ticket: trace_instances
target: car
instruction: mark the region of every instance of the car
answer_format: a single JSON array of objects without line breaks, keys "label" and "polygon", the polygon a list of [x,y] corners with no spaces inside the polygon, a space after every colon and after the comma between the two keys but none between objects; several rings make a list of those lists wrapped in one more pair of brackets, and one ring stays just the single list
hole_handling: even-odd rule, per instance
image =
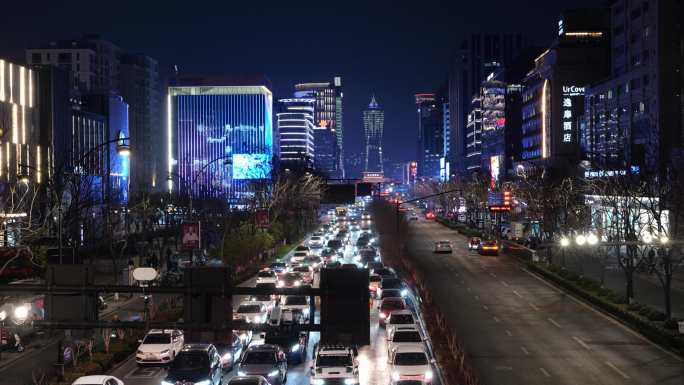
[{"label": "car", "polygon": [[308,253],[310,252],[310,248],[308,246],[301,244],[303,245],[299,245],[301,246],[296,247],[294,251],[296,252],[300,252],[302,251]]},{"label": "car", "polygon": [[324,242],[322,237],[320,236],[313,236],[309,239],[308,243],[309,247],[314,248],[321,248],[324,246]]},{"label": "car", "polygon": [[413,326],[418,326],[416,320],[410,310],[405,309],[403,310],[396,310],[391,312],[387,318],[386,323],[386,330],[388,334],[396,327]]},{"label": "car", "polygon": [[382,297],[384,290],[389,289],[404,290],[404,285],[400,278],[392,277],[384,277],[386,278],[381,278],[381,280],[377,290],[377,294]]},{"label": "car", "polygon": [[342,266],[341,262],[334,260],[335,261],[330,261],[326,262],[325,267],[326,268],[338,268]]},{"label": "car", "polygon": [[297,311],[301,312],[304,316],[305,320],[308,320],[310,313],[310,306],[308,297],[304,296],[296,295],[288,295],[290,296],[285,296],[282,302],[281,307],[282,310],[288,310]]},{"label": "car", "polygon": [[330,249],[336,252],[343,248],[343,244],[341,240],[339,239],[332,239],[328,241],[327,246]]},{"label": "car", "polygon": [[434,253],[452,253],[453,251],[451,242],[446,240],[442,240],[440,241],[436,241],[434,244]]},{"label": "car", "polygon": [[295,263],[299,263],[303,262],[305,258],[309,255],[307,251],[295,251],[291,259],[291,261]]},{"label": "car", "polygon": [[419,348],[424,346],[424,339],[421,335],[419,329],[414,325],[409,326],[396,326],[388,333],[387,342],[388,359],[401,347],[411,346]]},{"label": "car", "polygon": [[323,259],[327,261],[332,259],[333,260],[337,258],[337,252],[331,248],[326,248],[321,251],[320,256]]},{"label": "car", "polygon": [[267,310],[270,310],[274,308],[276,304],[276,300],[270,295],[268,294],[256,294],[258,295],[253,295],[249,297],[249,301],[252,303],[257,303],[264,306]]},{"label": "car", "polygon": [[370,274],[369,277],[369,287],[370,293],[372,298],[375,298],[377,294],[377,290],[379,285],[382,278],[379,275],[375,274]]},{"label": "car", "polygon": [[[324,232],[322,231],[319,231],[315,232],[311,235],[314,236],[322,237],[324,236]],[[325,230],[325,227],[322,229]]]},{"label": "car", "polygon": [[378,307],[379,307],[382,300],[386,298],[400,298],[402,297],[400,289],[384,289],[380,294],[376,293],[376,297],[379,301],[378,303]]},{"label": "car", "polygon": [[276,274],[280,274],[284,272],[286,269],[286,263],[282,262],[274,262],[270,264],[269,269],[276,272]]},{"label": "car", "polygon": [[181,330],[173,329],[151,329],[141,341],[136,352],[136,362],[138,365],[151,364],[167,364],[172,362],[184,346],[184,335]]},{"label": "car", "polygon": [[314,276],[314,272],[312,266],[302,265],[293,268],[292,271],[300,274],[302,279],[302,285],[309,285],[313,284]]},{"label": "car", "polygon": [[366,212],[364,212],[361,217],[362,220],[371,220],[371,214]]},{"label": "car", "polygon": [[428,359],[425,346],[418,346],[410,345],[397,347],[389,358],[389,370],[391,378],[391,385],[397,385],[398,381],[407,380],[413,380],[420,381],[424,384],[430,384],[434,376],[430,365],[435,361]]},{"label": "car", "polygon": [[412,212],[409,216],[409,221],[418,221],[419,219],[418,215],[414,212]]},{"label": "car", "polygon": [[240,304],[237,309],[233,314],[233,320],[240,320],[244,321],[248,323],[253,323],[258,324],[266,322],[268,317],[268,309],[263,305],[257,302],[245,301]]},{"label": "car", "polygon": [[228,341],[221,343],[216,343],[215,346],[221,359],[221,364],[224,371],[229,371],[233,369],[235,363],[237,363],[243,351],[247,344],[241,337],[240,333],[234,330],[229,337]]},{"label": "car", "polygon": [[304,282],[303,278],[300,273],[291,271],[284,274],[278,279],[277,287],[284,288],[290,288],[303,286]]},{"label": "car", "polygon": [[403,298],[391,297],[382,300],[379,309],[378,317],[380,326],[385,326],[387,317],[389,316],[392,311],[399,310],[403,310],[407,308],[407,306]]},{"label": "car", "polygon": [[[277,281],[276,283],[270,282],[266,283],[257,283],[254,287],[258,289],[271,290],[275,289],[277,286]],[[279,296],[276,294],[272,294],[271,298],[276,301]]]},{"label": "car", "polygon": [[349,268],[354,269],[358,268],[358,265],[353,263],[344,263],[339,267],[344,268]]},{"label": "car", "polygon": [[484,241],[479,245],[477,250],[480,255],[493,255],[495,256],[499,254],[499,246],[497,242],[495,241]]},{"label": "car", "polygon": [[380,257],[377,252],[374,248],[370,247],[371,248],[365,248],[360,250],[358,256],[356,257],[359,263],[366,267],[368,263],[375,262],[380,262]]},{"label": "car", "polygon": [[266,378],[262,376],[255,375],[253,376],[237,376],[233,377],[228,381],[227,385],[270,385]]},{"label": "car", "polygon": [[171,365],[167,373],[166,377],[162,380],[161,385],[174,385],[180,383],[187,383],[213,385],[218,385],[222,383],[223,371],[221,363],[221,359],[216,348],[213,344],[185,344]]},{"label": "car", "polygon": [[258,375],[265,377],[271,385],[283,385],[286,381],[288,368],[287,361],[287,357],[283,349],[276,345],[268,344],[261,344],[263,345],[250,346],[244,353],[237,368],[237,376]]},{"label": "car", "polygon": [[322,264],[323,260],[320,256],[312,255],[310,255],[305,258],[303,262],[304,264],[309,266],[315,270],[319,270]]},{"label": "car", "polygon": [[288,325],[299,324],[303,324],[305,320],[300,316],[296,316],[301,313],[283,310],[277,325],[282,325],[286,327],[280,329],[270,330],[266,333],[264,340],[264,344],[276,345],[280,347],[286,355],[288,363],[293,364],[298,364],[305,361],[308,342],[308,332],[292,330],[291,328],[287,328]]},{"label": "car", "polygon": [[277,273],[273,270],[262,270],[257,273],[256,282],[257,284],[262,283],[276,283],[277,281]]},{"label": "car", "polygon": [[425,219],[430,220],[434,220],[436,216],[434,212],[430,211],[426,211],[425,214]]},{"label": "car", "polygon": [[89,376],[83,376],[76,379],[71,385],[124,385],[124,382],[116,377],[107,375],[91,375]]},{"label": "car", "polygon": [[359,383],[359,372],[358,368],[359,364],[356,358],[357,354],[355,349],[347,346],[339,345],[318,345],[314,357],[310,370],[311,380],[311,385],[339,384],[340,385],[354,385]]},{"label": "car", "polygon": [[396,277],[396,272],[392,269],[388,267],[382,267],[377,269],[373,269],[371,273],[374,274],[381,276],[381,278],[392,277]]},{"label": "car", "polygon": [[471,250],[477,250],[481,242],[481,238],[477,237],[471,237],[468,243],[468,249]]}]

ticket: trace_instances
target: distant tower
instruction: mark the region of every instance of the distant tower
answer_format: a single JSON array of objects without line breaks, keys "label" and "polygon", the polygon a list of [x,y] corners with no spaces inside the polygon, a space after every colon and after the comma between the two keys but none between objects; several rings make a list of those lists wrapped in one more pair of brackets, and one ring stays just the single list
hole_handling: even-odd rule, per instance
[{"label": "distant tower", "polygon": [[365,147],[364,172],[383,172],[382,151],[382,141],[384,121],[384,112],[380,108],[373,95],[368,109],[363,112],[363,117],[365,137]]}]

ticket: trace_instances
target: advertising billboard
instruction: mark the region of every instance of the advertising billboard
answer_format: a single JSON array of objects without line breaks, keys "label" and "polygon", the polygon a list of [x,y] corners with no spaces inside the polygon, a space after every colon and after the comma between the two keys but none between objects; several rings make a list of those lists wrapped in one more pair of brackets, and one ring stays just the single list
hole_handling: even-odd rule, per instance
[{"label": "advertising billboard", "polygon": [[181,233],[182,247],[189,250],[196,249],[200,248],[200,222],[195,222],[193,223],[183,223],[181,227]]},{"label": "advertising billboard", "polygon": [[233,154],[232,159],[232,169],[233,179],[239,180],[262,179],[266,179],[270,177],[271,171],[271,159],[270,155],[261,153],[255,154]]}]

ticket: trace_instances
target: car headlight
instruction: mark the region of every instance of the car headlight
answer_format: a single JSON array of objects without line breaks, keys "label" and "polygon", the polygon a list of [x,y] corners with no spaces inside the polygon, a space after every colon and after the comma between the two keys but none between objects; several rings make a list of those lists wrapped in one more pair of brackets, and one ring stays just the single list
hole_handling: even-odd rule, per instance
[{"label": "car headlight", "polygon": [[136,353],[140,355],[144,354],[145,353],[140,350],[136,350],[138,351]]},{"label": "car headlight", "polygon": [[238,369],[238,376],[245,376],[246,374],[247,373],[243,371],[239,371]]},{"label": "car headlight", "polygon": [[301,281],[298,280],[294,282],[294,286],[299,287],[297,286],[301,286]]},{"label": "car headlight", "polygon": [[316,378],[317,379],[313,379],[311,382],[312,385],[324,385],[325,383],[324,379]]},{"label": "car headlight", "polygon": [[310,309],[306,308],[307,309],[303,309],[302,312],[305,315],[309,315],[310,313]]},{"label": "car headlight", "polygon": [[167,354],[169,353],[169,349],[167,349],[160,352],[161,355]]},{"label": "car headlight", "polygon": [[242,333],[241,335],[240,333],[240,338],[242,341],[246,341],[248,337],[247,333]]},{"label": "car headlight", "polygon": [[21,306],[15,307],[14,312],[14,318],[21,321],[25,320],[28,316],[29,310],[28,306],[23,305]]},{"label": "car headlight", "polygon": [[347,385],[353,385],[358,383],[358,380],[355,378],[348,378],[344,380],[344,384]]},{"label": "car headlight", "polygon": [[206,379],[208,380],[198,381],[199,382],[194,382],[194,385],[210,385],[210,380]]},{"label": "car headlight", "polygon": [[282,287],[284,286],[284,282],[281,280],[280,279],[277,283],[277,287]]},{"label": "car headlight", "polygon": [[433,374],[431,370],[429,370],[425,372],[424,376],[425,380],[429,381],[430,380],[433,378]]},{"label": "car headlight", "polygon": [[400,377],[399,373],[396,371],[395,370],[392,374],[392,380],[397,381],[399,381]]},{"label": "car headlight", "polygon": [[300,345],[298,344],[294,344],[291,348],[290,352],[294,353],[298,351],[299,351],[300,347]]},{"label": "car headlight", "polygon": [[225,353],[222,357],[222,360],[225,361],[231,361],[232,359],[232,354],[229,352]]},{"label": "car headlight", "polygon": [[400,294],[402,297],[406,297],[408,295],[408,291],[406,289],[402,289],[404,290],[401,290]]},{"label": "car headlight", "polygon": [[268,373],[268,377],[274,377],[280,374],[279,370],[274,370]]}]

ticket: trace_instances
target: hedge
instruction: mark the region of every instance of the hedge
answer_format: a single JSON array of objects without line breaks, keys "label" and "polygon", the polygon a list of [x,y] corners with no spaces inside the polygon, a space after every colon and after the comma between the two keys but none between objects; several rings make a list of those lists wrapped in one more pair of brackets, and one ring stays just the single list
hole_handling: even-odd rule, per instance
[{"label": "hedge", "polygon": [[526,262],[527,267],[531,270],[556,284],[566,290],[622,321],[655,343],[670,349],[684,357],[684,337],[678,334],[676,319],[665,322],[665,315],[661,312],[642,304],[633,303],[628,305],[625,297],[609,289],[600,286],[597,282],[585,277],[580,277],[574,280],[568,279],[571,275],[565,269],[549,266],[548,268],[540,263]]}]

